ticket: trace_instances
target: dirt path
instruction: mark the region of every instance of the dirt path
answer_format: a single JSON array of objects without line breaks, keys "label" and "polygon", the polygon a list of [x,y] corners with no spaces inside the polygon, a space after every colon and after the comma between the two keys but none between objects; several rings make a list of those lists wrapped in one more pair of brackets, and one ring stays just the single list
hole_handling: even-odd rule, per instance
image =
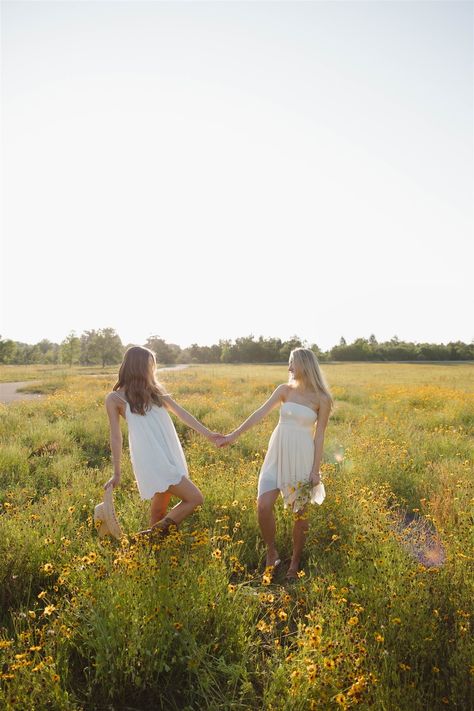
[{"label": "dirt path", "polygon": [[14,382],[0,383],[0,403],[7,404],[16,401],[38,399],[44,396],[38,393],[17,392],[17,389],[21,387],[35,384],[40,381],[22,381],[20,382]]}]

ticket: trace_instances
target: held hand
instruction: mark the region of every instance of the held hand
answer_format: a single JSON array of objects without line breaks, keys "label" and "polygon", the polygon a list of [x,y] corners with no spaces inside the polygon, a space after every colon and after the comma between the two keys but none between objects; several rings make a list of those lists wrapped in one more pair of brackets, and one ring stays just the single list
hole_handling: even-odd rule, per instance
[{"label": "held hand", "polygon": [[120,485],[120,481],[121,479],[119,475],[115,474],[106,482],[105,486],[104,484],[104,489],[111,488],[109,487],[115,488]]},{"label": "held hand", "polygon": [[311,486],[317,486],[322,481],[322,477],[321,472],[315,473],[317,472],[311,472],[309,481],[310,481]]},{"label": "held hand", "polygon": [[236,439],[236,437],[231,435],[218,435],[214,443],[215,443],[218,448],[221,448],[230,444]]},{"label": "held hand", "polygon": [[212,442],[215,446],[219,447],[221,446],[221,442],[224,437],[222,434],[215,432],[210,432],[207,436],[210,442]]},{"label": "held hand", "polygon": [[231,432],[233,433],[227,434],[224,438],[224,440],[221,446],[226,446],[232,444],[237,440],[238,436],[235,432]]},{"label": "held hand", "polygon": [[216,446],[219,448],[221,448],[227,444],[228,444],[227,439],[228,438],[224,435],[219,435],[215,442]]}]

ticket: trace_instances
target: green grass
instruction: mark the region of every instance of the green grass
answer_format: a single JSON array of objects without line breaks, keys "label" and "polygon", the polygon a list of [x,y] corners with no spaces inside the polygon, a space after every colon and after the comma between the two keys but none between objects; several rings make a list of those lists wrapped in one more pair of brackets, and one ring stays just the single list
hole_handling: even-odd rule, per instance
[{"label": "green grass", "polygon": [[[108,425],[103,401],[116,379],[116,369],[92,372],[38,368],[0,368],[0,380],[42,380],[45,398],[0,407],[0,705],[8,709],[288,709],[293,710],[351,708],[414,711],[473,708],[472,682],[473,516],[472,442],[474,365],[330,364],[323,367],[337,401],[326,434],[324,467],[327,497],[322,507],[312,507],[301,580],[285,584],[284,568],[270,581],[263,574],[264,551],[255,516],[256,483],[267,443],[279,415],[276,411],[231,447],[218,450],[177,421],[192,478],[205,494],[204,506],[185,522],[178,533],[155,547],[98,539],[91,516],[111,471]],[[214,430],[229,431],[267,398],[275,385],[286,380],[287,370],[280,366],[201,366],[162,374],[165,385],[177,400]],[[413,510],[436,527],[446,552],[444,565],[427,569],[410,555],[395,524],[400,510]],[[114,496],[123,530],[131,533],[148,525],[149,503],[140,501],[128,457],[126,426],[124,422],[123,483]],[[277,542],[286,566],[291,552],[292,517],[277,503]]]}]

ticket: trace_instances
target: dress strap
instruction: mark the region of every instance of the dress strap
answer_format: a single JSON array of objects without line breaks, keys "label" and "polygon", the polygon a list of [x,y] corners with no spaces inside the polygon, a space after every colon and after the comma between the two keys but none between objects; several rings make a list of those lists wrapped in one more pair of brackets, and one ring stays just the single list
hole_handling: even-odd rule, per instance
[{"label": "dress strap", "polygon": [[127,404],[127,400],[120,395],[119,395],[117,391],[113,391],[113,394],[117,396],[121,401]]}]

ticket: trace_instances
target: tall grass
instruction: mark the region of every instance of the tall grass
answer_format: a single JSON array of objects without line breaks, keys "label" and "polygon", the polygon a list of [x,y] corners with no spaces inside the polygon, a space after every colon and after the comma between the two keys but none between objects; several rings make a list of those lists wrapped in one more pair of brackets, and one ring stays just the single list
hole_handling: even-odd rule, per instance
[{"label": "tall grass", "polygon": [[[7,709],[322,709],[353,708],[401,711],[474,708],[471,623],[473,591],[473,514],[472,443],[474,366],[455,366],[346,364],[323,367],[338,403],[326,435],[324,467],[327,497],[323,505],[310,510],[310,529],[300,579],[286,584],[283,570],[272,579],[263,572],[264,551],[255,516],[256,483],[269,437],[279,415],[275,412],[230,448],[218,450],[177,421],[192,477],[204,493],[205,503],[176,533],[159,544],[99,541],[91,514],[111,470],[104,397],[115,381],[114,372],[97,377],[73,370],[60,376],[31,369],[30,376],[44,381],[45,399],[0,406],[0,704]],[[287,375],[283,367],[208,366],[161,374],[172,396],[214,430],[229,431],[262,402]],[[418,563],[397,523],[407,510],[435,528],[445,549],[444,565],[428,567]],[[131,533],[148,525],[149,503],[140,501],[128,458],[126,428],[124,423],[123,485],[115,492],[116,508],[125,532]],[[291,552],[292,517],[277,503],[278,547],[287,565]]]}]

